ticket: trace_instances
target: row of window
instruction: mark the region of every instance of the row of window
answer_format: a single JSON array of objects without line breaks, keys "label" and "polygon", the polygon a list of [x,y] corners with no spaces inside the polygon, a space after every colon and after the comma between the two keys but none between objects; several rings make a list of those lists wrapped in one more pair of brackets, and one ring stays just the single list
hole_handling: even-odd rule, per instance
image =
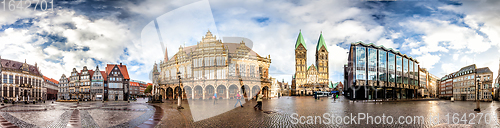
[{"label": "row of window", "polygon": [[3,95],[1,96],[6,97],[20,97],[22,98],[24,96],[30,96],[41,97],[41,90],[37,89],[32,89],[32,91],[27,93],[26,95],[23,91],[22,93],[18,87],[3,87]]},{"label": "row of window", "polygon": [[123,83],[109,83],[109,88],[123,88]]},{"label": "row of window", "polygon": [[[417,85],[417,81],[412,79],[412,78],[416,79],[418,76],[418,64],[412,61],[395,54],[381,50],[376,49],[357,46],[355,49],[356,55],[355,53],[356,73],[356,79],[361,80],[375,80],[393,82]],[[368,78],[365,77],[368,76]]]},{"label": "row of window", "polygon": [[209,57],[193,59],[193,63],[194,67],[212,66],[225,66],[225,64],[226,58],[224,57],[218,56],[220,57]]},{"label": "row of window", "polygon": [[35,87],[41,87],[41,85],[43,81],[38,79],[29,78],[24,76],[12,75],[3,74],[1,77],[2,81],[2,83],[11,84],[16,84],[20,85],[25,84],[29,84]]}]

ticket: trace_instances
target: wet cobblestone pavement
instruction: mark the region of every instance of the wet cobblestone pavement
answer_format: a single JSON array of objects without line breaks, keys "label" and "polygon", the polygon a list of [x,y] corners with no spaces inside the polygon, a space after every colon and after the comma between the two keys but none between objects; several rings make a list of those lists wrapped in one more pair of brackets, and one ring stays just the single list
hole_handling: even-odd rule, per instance
[{"label": "wet cobblestone pavement", "polygon": [[[0,107],[1,123],[2,123],[1,127],[41,128],[62,128],[66,127],[87,128],[128,127],[136,127],[153,118],[156,108],[140,100],[138,101],[129,103],[121,101],[122,102],[112,101],[103,103],[101,102],[93,102],[67,103],[60,102],[50,103],[24,104],[7,104],[4,106]],[[153,126],[145,125],[146,127],[152,127],[157,124],[154,123]]]},{"label": "wet cobblestone pavement", "polygon": [[[311,97],[283,97],[279,99],[268,99],[263,101],[263,111],[254,110],[253,106],[257,103],[253,100],[244,101],[243,107],[234,107],[235,100],[218,100],[215,105],[212,100],[197,100],[193,101],[183,100],[183,109],[177,109],[176,100],[164,100],[165,103],[146,104],[144,100],[129,103],[125,102],[109,102],[103,103],[99,102],[63,103],[26,105],[22,104],[0,106],[0,126],[5,127],[38,128],[46,127],[50,128],[75,127],[93,128],[122,127],[134,128],[165,127],[429,127],[437,127],[441,128],[454,127],[500,127],[499,120],[500,102],[481,102],[481,113],[488,116],[472,119],[471,115],[480,115],[472,110],[476,107],[475,102],[459,101],[452,102],[443,100],[431,101],[378,102],[357,101],[355,102],[341,99],[335,100],[326,97],[320,100],[315,100]],[[335,122],[331,120],[325,125],[325,112],[336,117],[356,116],[360,113],[370,116],[390,116],[394,117],[392,124],[376,124],[377,118],[374,123],[367,123],[367,119],[356,118],[347,122]],[[416,123],[398,123],[398,116],[423,116],[423,120]],[[316,116],[323,119],[316,122]],[[309,122],[309,115],[313,121]],[[199,115],[203,117],[192,118]]]},{"label": "wet cobblestone pavement", "polygon": [[[311,97],[283,97],[279,99],[271,99],[263,101],[263,111],[257,111],[252,108],[257,103],[253,100],[247,101],[242,108],[238,107],[224,113],[199,121],[194,121],[192,111],[193,106],[188,106],[187,100],[183,101],[183,106],[185,109],[177,110],[175,102],[169,100],[159,105],[163,108],[164,115],[160,123],[155,127],[500,127],[497,114],[499,112],[500,102],[481,102],[481,113],[492,115],[488,117],[489,123],[485,123],[484,118],[482,118],[478,125],[479,118],[466,117],[466,121],[462,119],[464,114],[469,115],[469,114],[480,115],[472,110],[476,107],[475,102],[463,101],[452,102],[443,100],[431,101],[415,101],[393,102],[371,102],[361,101],[353,102],[348,100],[338,99],[335,101],[330,98],[324,98],[320,100],[315,100]],[[356,118],[355,124],[338,123],[332,122],[328,124],[318,122],[309,124],[306,121],[308,116],[319,116],[324,117],[323,113],[343,117],[352,115],[356,116],[360,113],[368,114],[370,116],[391,116],[395,119],[392,124],[372,124],[365,119],[360,121]],[[417,123],[406,124],[404,120],[402,125],[398,121],[399,116],[408,116],[412,117],[417,116],[424,116],[424,120]],[[294,118],[305,116],[306,118],[301,121],[305,124],[295,123],[299,121],[291,117],[295,113],[298,115]],[[457,113],[456,120],[457,125],[453,123],[453,114]],[[208,114],[218,110],[210,110],[210,108]],[[230,101],[234,104],[236,101]]]}]

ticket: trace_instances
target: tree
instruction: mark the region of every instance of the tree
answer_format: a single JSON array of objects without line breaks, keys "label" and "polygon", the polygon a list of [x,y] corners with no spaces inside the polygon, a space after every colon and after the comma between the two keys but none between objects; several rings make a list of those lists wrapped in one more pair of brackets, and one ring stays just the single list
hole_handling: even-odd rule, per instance
[{"label": "tree", "polygon": [[145,93],[151,93],[152,87],[152,85],[148,85],[144,92]]}]

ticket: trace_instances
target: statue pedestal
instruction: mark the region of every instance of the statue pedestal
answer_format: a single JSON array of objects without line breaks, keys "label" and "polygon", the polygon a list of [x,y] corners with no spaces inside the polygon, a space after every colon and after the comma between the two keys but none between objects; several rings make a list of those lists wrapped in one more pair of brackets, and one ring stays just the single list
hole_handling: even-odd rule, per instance
[{"label": "statue pedestal", "polygon": [[161,95],[159,96],[153,96],[153,97],[149,99],[148,103],[163,103],[162,98],[161,100]]}]

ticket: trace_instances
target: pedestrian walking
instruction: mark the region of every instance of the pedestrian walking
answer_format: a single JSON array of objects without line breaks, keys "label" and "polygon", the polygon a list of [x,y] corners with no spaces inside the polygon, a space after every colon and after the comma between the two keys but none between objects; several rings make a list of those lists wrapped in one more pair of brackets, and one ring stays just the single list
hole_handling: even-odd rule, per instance
[{"label": "pedestrian walking", "polygon": [[261,93],[259,91],[259,94],[257,96],[257,105],[255,106],[254,107],[255,110],[260,109],[258,110],[262,111],[262,99],[263,97]]},{"label": "pedestrian walking", "polygon": [[237,101],[235,105],[234,106],[235,108],[239,101],[240,104],[240,107],[243,107],[241,101],[241,95],[238,93],[240,93],[238,90],[236,97]]},{"label": "pedestrian walking", "polygon": [[215,91],[213,98],[214,98],[214,104],[216,104],[217,94]]}]

